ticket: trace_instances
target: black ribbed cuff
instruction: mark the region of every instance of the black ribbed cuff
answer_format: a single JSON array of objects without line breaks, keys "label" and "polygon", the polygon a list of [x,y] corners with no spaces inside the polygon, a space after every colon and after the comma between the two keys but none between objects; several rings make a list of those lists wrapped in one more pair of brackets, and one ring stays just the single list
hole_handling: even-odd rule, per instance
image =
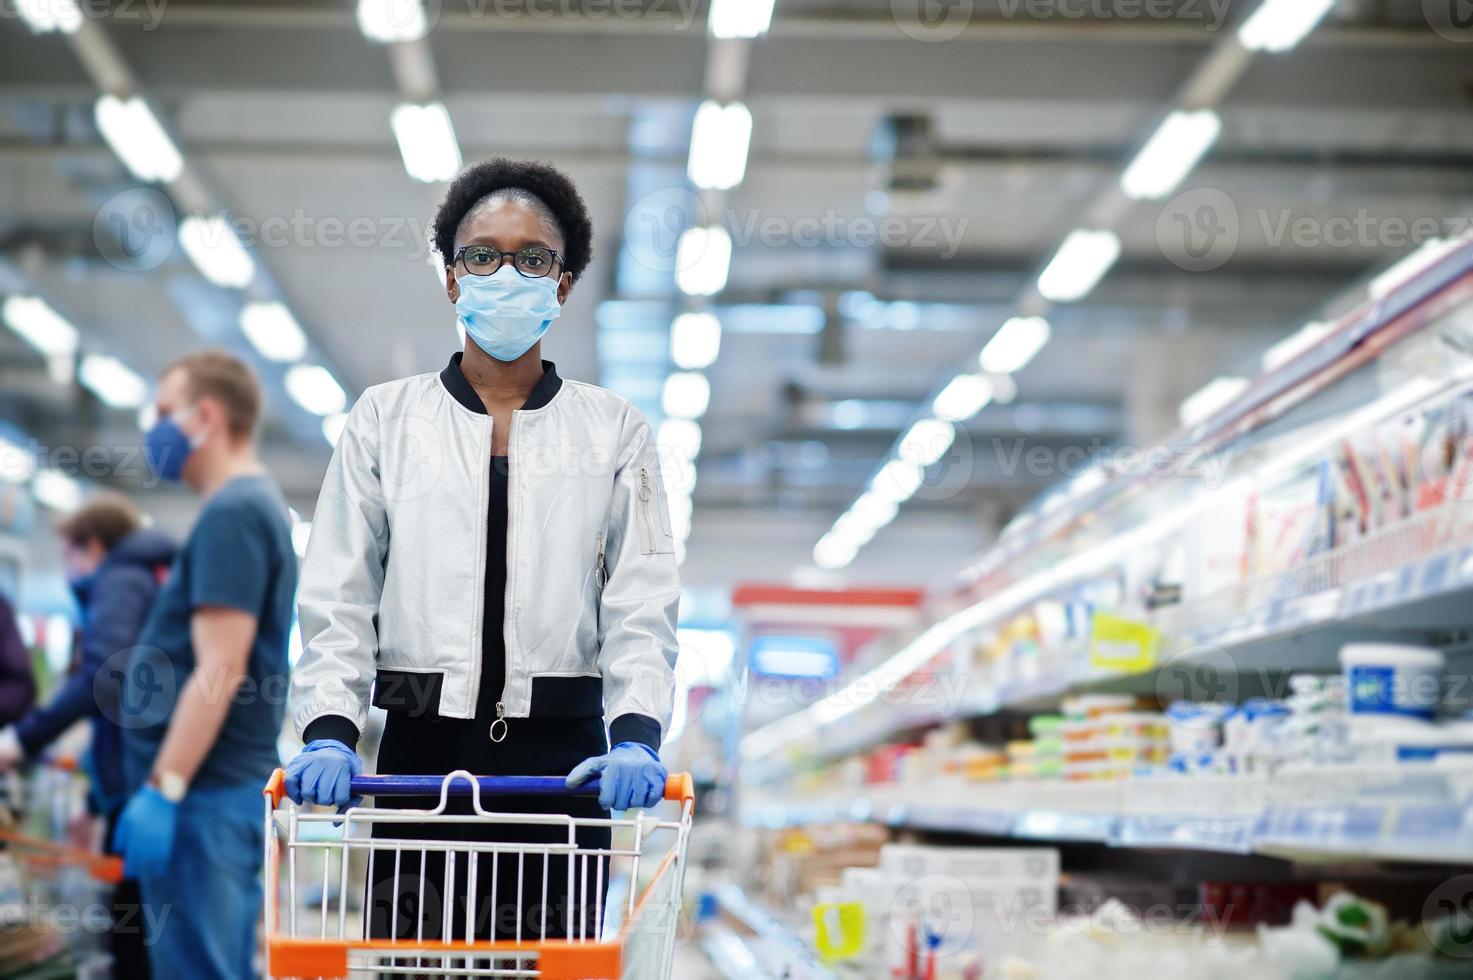
[{"label": "black ribbed cuff", "polygon": [[321,739],[331,739],[341,742],[356,751],[356,747],[360,734],[355,724],[346,717],[335,715],[323,715],[313,720],[305,729],[303,733],[304,744]]},{"label": "black ribbed cuff", "polygon": [[631,713],[620,716],[612,721],[609,727],[610,745],[616,745],[622,742],[638,742],[648,746],[658,754],[661,740],[660,725],[656,720],[643,715]]}]

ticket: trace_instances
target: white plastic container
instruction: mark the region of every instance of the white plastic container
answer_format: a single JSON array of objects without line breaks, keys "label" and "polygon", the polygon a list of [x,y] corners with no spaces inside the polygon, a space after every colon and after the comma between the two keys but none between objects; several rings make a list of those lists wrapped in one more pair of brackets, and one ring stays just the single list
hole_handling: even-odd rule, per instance
[{"label": "white plastic container", "polygon": [[1406,645],[1366,643],[1344,645],[1339,656],[1346,683],[1350,713],[1355,714],[1386,714],[1428,719],[1435,717],[1440,699],[1445,656],[1436,649]]}]

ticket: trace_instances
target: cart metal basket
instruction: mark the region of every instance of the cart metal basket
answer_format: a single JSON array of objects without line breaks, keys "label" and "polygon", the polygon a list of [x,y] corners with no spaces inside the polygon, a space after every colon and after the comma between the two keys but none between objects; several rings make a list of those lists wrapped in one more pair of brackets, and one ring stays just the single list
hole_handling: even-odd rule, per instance
[{"label": "cart metal basket", "polygon": [[[355,797],[376,797],[378,806],[353,806],[341,814],[295,806],[284,794],[284,771],[276,770],[265,789],[266,956],[269,976],[338,978],[359,976],[526,977],[562,980],[633,978],[660,980],[670,977],[694,799],[690,775],[671,775],[663,798],[679,805],[678,820],[638,811],[623,819],[501,812],[483,806],[483,797],[597,796],[598,780],[568,790],[561,777],[487,777],[460,770],[444,776],[360,776],[351,781]],[[418,868],[450,897],[453,890],[466,891],[459,901],[441,900],[435,939],[426,937],[422,909],[415,914],[418,925],[413,938],[370,938],[368,902],[362,900],[374,878],[373,862],[391,862],[397,889],[401,866]],[[499,909],[494,883],[490,895],[477,895],[477,866],[484,873],[489,861],[493,883],[514,861],[517,893],[510,939],[475,938],[478,902]],[[557,843],[527,843],[397,836],[390,829],[395,825],[537,825]],[[583,903],[575,916],[571,901],[550,930],[563,936],[550,939],[546,913],[536,923],[524,921],[522,883],[530,875],[546,906],[550,873]],[[606,913],[601,899],[617,864],[628,866],[630,888]],[[439,796],[433,808],[391,808],[382,801],[393,796]],[[606,848],[580,844],[579,831],[607,827],[611,842]],[[636,895],[641,863],[656,865],[644,890]],[[451,797],[469,797],[469,804],[451,812]],[[444,873],[428,871],[431,854]],[[307,889],[321,892],[301,900]]]}]

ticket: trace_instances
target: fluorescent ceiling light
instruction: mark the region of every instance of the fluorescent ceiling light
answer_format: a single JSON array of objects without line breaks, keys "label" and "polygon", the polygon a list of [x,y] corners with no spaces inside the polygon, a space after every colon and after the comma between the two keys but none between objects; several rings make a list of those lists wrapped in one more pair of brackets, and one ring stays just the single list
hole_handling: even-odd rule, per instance
[{"label": "fluorescent ceiling light", "polygon": [[1091,230],[1079,229],[1070,234],[1038,280],[1038,291],[1043,297],[1056,302],[1071,302],[1082,298],[1092,290],[1115,263],[1121,253],[1121,244],[1117,235],[1107,230]]},{"label": "fluorescent ceiling light", "polygon": [[1290,361],[1315,344],[1332,330],[1332,324],[1317,321],[1306,324],[1297,331],[1268,348],[1262,356],[1262,366],[1265,371],[1271,371]]},{"label": "fluorescent ceiling light", "polygon": [[732,251],[732,243],[728,232],[720,226],[686,228],[678,241],[676,259],[677,263],[676,278],[678,287],[687,295],[715,295],[726,286]]},{"label": "fluorescent ceiling light", "polygon": [[662,407],[665,414],[671,418],[697,419],[705,413],[709,404],[710,392],[709,382],[704,375],[694,372],[674,372],[666,378],[662,395]]},{"label": "fluorescent ceiling light", "polygon": [[695,459],[699,453],[702,442],[702,431],[699,423],[689,418],[668,418],[660,424],[656,439],[658,451],[662,457],[668,455],[685,464]]},{"label": "fluorescent ceiling light", "polygon": [[228,288],[242,288],[250,284],[255,275],[254,262],[227,221],[219,215],[203,216],[191,215],[180,224],[178,235],[180,244],[199,272],[216,285]]},{"label": "fluorescent ceiling light", "polygon": [[693,184],[702,189],[731,189],[742,181],[746,168],[752,123],[751,113],[741,102],[734,102],[724,106],[709,100],[702,103],[695,116],[692,130],[688,162],[688,175]]},{"label": "fluorescent ceiling light", "polygon": [[83,15],[74,0],[17,0],[16,7],[21,18],[34,34],[44,34],[59,31],[68,34],[76,32],[82,23]]},{"label": "fluorescent ceiling light", "polygon": [[434,102],[423,105],[405,103],[396,107],[391,116],[391,126],[397,141],[406,171],[412,179],[427,183],[451,181],[462,167],[462,157],[450,117],[444,103]]},{"label": "fluorescent ceiling light", "polygon": [[1336,0],[1264,0],[1239,30],[1239,39],[1243,46],[1253,51],[1277,53],[1290,50],[1306,37],[1333,7]]},{"label": "fluorescent ceiling light", "polygon": [[898,515],[898,503],[893,499],[871,490],[860,496],[846,513],[844,518],[849,518],[859,527],[863,528],[867,531],[866,540],[877,530],[889,524]]},{"label": "fluorescent ceiling light", "polygon": [[30,449],[0,436],[0,480],[9,483],[23,483],[31,479],[37,468],[36,456]]},{"label": "fluorescent ceiling light", "polygon": [[979,363],[982,369],[991,374],[1012,374],[1024,368],[1048,342],[1051,332],[1049,323],[1041,317],[1016,317],[1008,320],[988,342],[979,355]]},{"label": "fluorescent ceiling light", "polygon": [[99,354],[89,354],[82,358],[78,370],[78,380],[100,400],[112,408],[139,409],[148,400],[148,384],[142,377],[116,358]]},{"label": "fluorescent ceiling light", "polygon": [[752,38],[766,33],[770,26],[775,0],[713,0],[708,17],[708,27],[712,36],[723,39],[738,38]]},{"label": "fluorescent ceiling light", "polygon": [[837,536],[831,532],[820,539],[814,548],[812,553],[815,563],[824,569],[835,570],[845,567],[853,561],[858,549],[854,543]]},{"label": "fluorescent ceiling light", "polygon": [[74,353],[78,345],[78,330],[38,296],[8,296],[0,308],[0,315],[11,330],[39,352],[48,356],[66,356]]},{"label": "fluorescent ceiling light", "polygon": [[285,385],[288,395],[304,410],[320,416],[328,416],[343,412],[347,402],[346,394],[329,370],[319,365],[304,364],[294,366],[286,372]]},{"label": "fluorescent ceiling light", "polygon": [[81,508],[84,498],[84,492],[77,480],[55,469],[43,469],[36,473],[31,484],[32,491],[37,501],[47,508],[64,513],[69,513]]},{"label": "fluorescent ceiling light", "polygon": [[1439,238],[1426,241],[1418,249],[1401,259],[1391,267],[1373,278],[1368,285],[1368,292],[1374,299],[1381,299],[1439,262],[1450,253],[1455,243],[1449,240]]},{"label": "fluorescent ceiling light", "polygon": [[961,422],[971,418],[992,400],[994,389],[993,381],[986,376],[975,374],[964,374],[953,378],[932,402],[932,411],[935,416],[946,421]]},{"label": "fluorescent ceiling light", "polygon": [[711,312],[687,312],[676,317],[671,327],[671,358],[677,366],[685,370],[701,370],[713,363],[719,354],[722,329],[720,320]]},{"label": "fluorescent ceiling light", "polygon": [[365,37],[379,43],[389,43],[415,41],[428,34],[429,25],[421,0],[359,0],[356,14],[359,27]]},{"label": "fluorescent ceiling light", "polygon": [[260,354],[269,360],[280,362],[289,362],[301,359],[307,352],[307,340],[295,318],[283,303],[273,302],[250,302],[241,309],[240,326],[247,338]]},{"label": "fluorescent ceiling light", "polygon": [[1121,186],[1127,196],[1136,200],[1153,200],[1163,198],[1177,188],[1215,143],[1221,133],[1221,120],[1217,113],[1209,109],[1196,111],[1173,111],[1163,122],[1123,174]]},{"label": "fluorescent ceiling light", "polygon": [[898,504],[910,499],[922,483],[924,476],[923,468],[914,463],[899,459],[894,459],[885,464],[875,478],[872,485],[874,491]]},{"label": "fluorescent ceiling light", "polygon": [[1236,399],[1249,386],[1249,379],[1239,376],[1224,376],[1213,380],[1181,403],[1179,410],[1179,418],[1183,426],[1192,426],[1206,419]]},{"label": "fluorescent ceiling light", "polygon": [[340,439],[348,417],[346,413],[340,412],[325,416],[322,421],[322,433],[327,442],[335,448]]},{"label": "fluorescent ceiling light", "polygon": [[954,442],[956,431],[951,422],[939,419],[930,418],[917,421],[902,438],[899,453],[900,459],[922,467],[932,465],[943,457]]},{"label": "fluorescent ceiling light", "polygon": [[147,104],[138,96],[122,99],[110,94],[98,97],[95,107],[95,120],[99,130],[113,151],[137,179],[144,181],[170,183],[178,179],[183,169],[182,155]]}]

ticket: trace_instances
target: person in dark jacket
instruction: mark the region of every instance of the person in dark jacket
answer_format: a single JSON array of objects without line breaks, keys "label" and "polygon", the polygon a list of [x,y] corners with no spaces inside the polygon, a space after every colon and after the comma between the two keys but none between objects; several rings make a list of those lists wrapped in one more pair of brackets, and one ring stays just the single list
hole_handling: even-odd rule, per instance
[{"label": "person in dark jacket", "polygon": [[[0,733],[0,770],[37,756],[62,733],[84,718],[90,719],[92,739],[88,769],[100,811],[108,825],[107,840],[126,798],[119,692],[124,670],[123,660],[134,647],[178,549],[165,535],[143,528],[138,510],[124,497],[102,493],[59,525],[67,577],[83,615],[80,663],[46,706],[36,707]],[[112,948],[116,977],[148,976],[140,920],[137,882],[125,881],[116,891]]]},{"label": "person in dark jacket", "polygon": [[30,659],[19,631],[13,609],[4,597],[0,595],[0,724],[7,724],[24,714],[33,704],[35,696],[35,685]]}]

